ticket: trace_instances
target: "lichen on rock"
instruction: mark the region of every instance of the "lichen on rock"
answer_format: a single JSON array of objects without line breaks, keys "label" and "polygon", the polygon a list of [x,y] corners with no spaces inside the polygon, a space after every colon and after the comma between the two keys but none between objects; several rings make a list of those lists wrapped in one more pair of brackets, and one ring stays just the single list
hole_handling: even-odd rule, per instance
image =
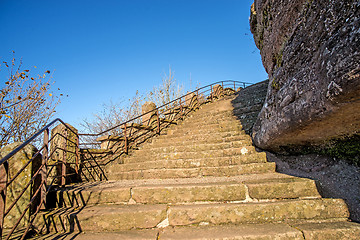
[{"label": "lichen on rock", "polygon": [[256,0],[251,8],[250,26],[256,44],[260,51],[264,67],[269,75],[269,83],[266,101],[254,126],[252,135],[254,142],[258,147],[276,151],[293,145],[302,146],[317,145],[338,138],[359,134],[360,128],[360,2],[356,0],[332,0],[328,1],[288,0],[279,1],[271,0]]}]

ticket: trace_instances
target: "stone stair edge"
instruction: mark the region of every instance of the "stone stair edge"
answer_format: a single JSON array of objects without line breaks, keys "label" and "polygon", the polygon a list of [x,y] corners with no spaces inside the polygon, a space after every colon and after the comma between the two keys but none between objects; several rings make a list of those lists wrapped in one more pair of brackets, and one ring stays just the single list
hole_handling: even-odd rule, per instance
[{"label": "stone stair edge", "polygon": [[96,240],[100,239],[107,240],[121,239],[142,240],[155,240],[162,239],[166,240],[171,239],[175,240],[180,239],[196,240],[231,239],[250,239],[259,240],[268,235],[271,239],[284,240],[292,239],[297,240],[307,240],[314,236],[321,234],[323,239],[334,240],[339,240],[338,233],[342,233],[343,239],[351,239],[356,240],[352,237],[360,234],[360,227],[355,223],[344,221],[340,222],[307,223],[297,224],[278,223],[258,224],[251,224],[220,226],[204,226],[190,227],[186,226],[146,229],[137,229],[125,231],[109,232],[105,233],[91,232],[64,233],[50,234],[40,237],[30,238],[34,240],[60,239],[67,240]]},{"label": "stone stair edge", "polygon": [[[310,220],[319,221],[343,221],[347,219],[349,214],[344,201],[340,199],[298,199],[273,202],[230,203],[216,203],[181,205],[176,205],[160,204],[152,205],[148,204],[142,205],[96,205],[85,208],[80,211],[65,209],[66,214],[59,216],[70,220],[70,225],[76,223],[81,223],[80,226],[84,231],[105,231],[128,230],[135,228],[153,228],[159,225],[164,224],[170,226],[182,226],[197,225],[202,223],[206,223],[211,225],[232,224],[265,223],[287,222],[294,223],[298,221],[306,221]],[[264,214],[257,216],[252,213],[262,211]],[[293,209],[301,209],[304,211],[293,211]],[[47,216],[56,216],[49,213]],[[89,220],[90,215],[92,220]]]}]

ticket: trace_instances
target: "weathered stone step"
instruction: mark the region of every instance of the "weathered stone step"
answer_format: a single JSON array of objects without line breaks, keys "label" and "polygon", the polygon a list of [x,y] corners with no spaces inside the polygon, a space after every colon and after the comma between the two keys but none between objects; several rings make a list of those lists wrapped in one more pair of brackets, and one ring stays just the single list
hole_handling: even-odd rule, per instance
[{"label": "weathered stone step", "polygon": [[62,223],[67,226],[68,232],[70,229],[77,230],[99,232],[154,228],[159,225],[180,226],[186,226],[202,224],[216,225],[227,224],[270,223],[283,222],[281,221],[292,222],[314,220],[318,221],[329,219],[333,221],[344,221],[349,215],[346,205],[343,200],[337,199],[304,199],[302,200],[291,200],[271,202],[267,202],[208,204],[178,205],[171,205],[161,204],[153,205],[149,204],[141,205],[98,205],[87,207],[78,210],[74,209],[72,213],[63,214]]},{"label": "weathered stone step", "polygon": [[242,112],[238,113],[237,110],[235,110],[233,111],[237,113],[237,115],[236,115],[241,123],[243,123],[243,121],[241,120],[246,119],[253,118],[257,118],[258,114],[261,109],[257,110],[259,111],[249,112]]},{"label": "weathered stone step", "polygon": [[[296,240],[304,240],[325,239],[329,240],[350,239],[357,239],[360,229],[358,224],[343,221],[343,222],[320,223],[314,224],[317,228],[312,227],[312,223],[300,225],[292,226],[282,223],[270,224],[272,223],[264,224],[249,224],[222,226],[210,226],[186,227],[182,227],[168,228],[160,232],[159,235],[160,239],[172,239],[177,240],[177,239],[200,240],[221,239],[226,240],[231,239],[248,240],[246,239],[257,240],[271,239],[282,240],[287,240],[291,239]],[[306,234],[303,235],[304,231]]]},{"label": "weathered stone step", "polygon": [[225,119],[229,117],[229,118],[233,118],[234,117],[233,112],[233,108],[230,109],[222,111],[207,111],[203,109],[198,110],[200,111],[195,112],[188,117],[184,122],[188,121],[191,122],[197,122],[195,121],[201,122],[205,122],[203,121],[214,119],[214,120],[219,119],[225,118]]},{"label": "weathered stone step", "polygon": [[346,205],[344,201],[340,199],[310,199],[308,200],[290,200],[274,202],[244,203],[234,204],[236,203],[218,204],[200,204],[195,206],[191,205],[180,205],[171,207],[168,216],[170,226],[180,226],[204,223],[215,224],[224,224],[231,223],[235,224],[244,223],[260,223],[286,221],[307,220],[320,220],[333,219],[345,220],[350,216]]},{"label": "weathered stone step", "polygon": [[253,105],[246,107],[235,107],[234,110],[234,115],[238,116],[239,115],[244,114],[242,113],[258,112],[260,111],[263,105],[262,102],[261,104]]},{"label": "weathered stone step", "polygon": [[164,145],[148,144],[142,148],[141,147],[141,151],[161,151],[159,152],[171,151],[176,152],[174,151],[205,150],[214,150],[218,149],[237,148],[244,146],[248,146],[253,144],[250,140],[238,140],[226,142],[222,141],[224,139],[214,138],[214,142],[209,141],[199,142],[191,142],[187,144],[178,145],[177,143],[176,145],[170,144]]},{"label": "weathered stone step", "polygon": [[266,154],[260,154],[256,156],[252,155],[246,156],[239,155],[241,156],[222,157],[212,158],[185,159],[170,160],[144,159],[138,158],[132,159],[134,158],[125,159],[123,164],[114,163],[111,165],[107,166],[106,171],[111,173],[112,172],[122,172],[139,170],[154,169],[161,169],[184,168],[188,168],[211,167],[220,167],[225,166],[245,164],[254,163],[266,163]]},{"label": "weathered stone step", "polygon": [[237,131],[241,131],[242,129],[242,125],[241,127],[240,121],[230,121],[232,122],[209,124],[205,123],[197,125],[188,125],[178,126],[174,128],[168,130],[167,134],[169,135],[178,133],[183,132],[191,133],[194,132],[203,132],[210,131],[215,132],[219,130]]},{"label": "weathered stone step", "polygon": [[211,127],[205,126],[201,128],[184,128],[173,130],[169,130],[167,133],[167,135],[171,138],[177,137],[185,135],[190,135],[213,134],[217,134],[227,132],[232,132],[236,131],[240,134],[242,130],[242,126],[239,124],[234,126],[215,127]]},{"label": "weathered stone step", "polygon": [[[183,145],[191,145],[209,143],[209,144],[220,143],[227,143],[235,141],[244,141],[250,143],[252,142],[251,138],[247,135],[239,134],[239,132],[234,132],[232,133],[228,133],[217,135],[219,134],[209,134],[186,136],[186,135],[173,139],[169,139],[168,140],[167,135],[161,136],[155,139],[154,139],[152,143],[148,145],[150,147],[148,148],[157,147],[171,146],[176,145],[176,146]],[[144,146],[145,149],[148,146]]]},{"label": "weathered stone step", "polygon": [[32,238],[40,240],[44,239],[81,240],[113,240],[118,239],[141,240],[181,240],[185,239],[190,240],[227,240],[231,239],[244,240],[262,240],[266,239],[287,240],[312,240],[316,239],[337,240],[344,239],[357,240],[360,233],[360,225],[355,223],[342,221],[340,222],[308,223],[291,225],[283,223],[249,224],[219,226],[213,226],[171,227],[163,229],[137,229],[125,231],[109,232],[97,232],[67,233],[51,234],[41,237]]},{"label": "weathered stone step", "polygon": [[207,132],[201,133],[186,134],[176,135],[164,135],[158,138],[154,139],[153,143],[160,142],[165,142],[174,141],[172,142],[187,140],[187,141],[192,140],[196,141],[206,139],[211,136],[211,137],[216,138],[225,138],[237,136],[239,137],[238,140],[245,139],[250,139],[250,136],[246,135],[244,130],[240,131],[229,131],[210,133],[212,132],[206,133]]},{"label": "weathered stone step", "polygon": [[146,151],[141,151],[141,154],[139,153],[131,157],[124,159],[124,162],[139,162],[143,161],[164,160],[192,159],[214,158],[219,157],[242,156],[240,155],[249,157],[250,155],[255,154],[254,158],[257,158],[257,152],[253,146],[245,146],[238,148],[232,148],[209,150],[199,150],[193,149],[193,151],[186,151],[170,152],[150,151],[152,150]]},{"label": "weathered stone step", "polygon": [[114,172],[108,173],[108,179],[112,180],[133,179],[156,179],[179,178],[192,178],[196,177],[217,176],[234,176],[243,174],[247,174],[266,173],[275,172],[275,163],[252,163],[250,164],[235,165],[220,167],[214,167],[192,168],[163,169],[156,169],[138,170],[126,172]]},{"label": "weathered stone step", "polygon": [[232,104],[234,108],[241,108],[250,106],[254,105],[263,104],[265,96],[266,96],[266,91],[263,91],[259,93],[259,97],[255,97],[252,95],[247,95],[247,94],[237,98],[232,101]]},{"label": "weathered stone step", "polygon": [[306,198],[320,198],[313,180],[297,178],[268,178],[266,179],[253,179],[242,182],[232,181],[223,181],[227,179],[220,179],[216,182],[204,183],[165,184],[146,184],[142,185],[130,184],[116,184],[111,187],[111,184],[104,184],[92,186],[83,186],[83,188],[70,187],[57,192],[58,198],[63,200],[66,207],[74,207],[87,205],[112,204],[132,204],[136,203],[141,204],[169,204],[211,202],[244,202],[264,200],[270,200]]},{"label": "weathered stone step", "polygon": [[237,119],[233,118],[225,118],[227,119],[221,118],[222,119],[217,118],[213,120],[207,120],[203,122],[197,122],[189,121],[185,121],[180,124],[173,127],[172,129],[174,130],[190,128],[196,128],[211,127],[215,128],[216,127],[237,126],[241,124],[240,123]]}]

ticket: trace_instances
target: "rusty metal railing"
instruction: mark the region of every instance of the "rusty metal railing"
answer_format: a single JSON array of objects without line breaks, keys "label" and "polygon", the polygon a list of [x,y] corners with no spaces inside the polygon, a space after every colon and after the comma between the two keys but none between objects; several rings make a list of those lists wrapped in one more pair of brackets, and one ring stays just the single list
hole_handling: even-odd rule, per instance
[{"label": "rusty metal railing", "polygon": [[[25,239],[28,233],[34,226],[34,222],[40,213],[49,209],[52,205],[47,197],[54,187],[63,187],[69,183],[84,181],[96,181],[107,180],[106,175],[102,168],[103,163],[88,149],[80,149],[80,137],[85,136],[101,137],[115,128],[120,128],[122,136],[113,136],[119,140],[117,145],[112,147],[110,154],[118,157],[129,152],[129,150],[146,141],[153,136],[161,134],[167,127],[182,120],[190,113],[197,109],[203,104],[213,101],[221,96],[234,93],[238,87],[246,87],[252,84],[236,81],[228,80],[214,83],[198,89],[172,101],[102,132],[95,134],[78,134],[77,131],[60,119],[55,119],[0,160],[0,239],[9,239],[15,231],[22,230],[19,239]],[[42,139],[39,149],[14,172],[12,167],[18,154],[39,139]],[[6,226],[6,231],[4,235],[4,227],[15,208],[17,210],[15,220],[11,222],[10,226]],[[148,116],[145,121],[144,116]],[[17,209],[21,205],[21,210]]]},{"label": "rusty metal railing", "polygon": [[[37,231],[33,227],[33,223],[40,212],[47,209],[48,193],[55,187],[62,187],[77,178],[79,181],[83,181],[79,177],[86,168],[86,163],[80,164],[79,143],[79,134],[66,124],[60,119],[55,119],[39,131],[26,141],[18,146],[0,160],[0,233],[1,239],[9,239],[15,231],[22,232],[18,239],[24,239],[30,230]],[[67,162],[69,155],[73,156],[73,162]],[[38,151],[32,144],[40,146]],[[61,131],[53,131],[60,126]],[[42,138],[42,143],[39,145],[39,138]],[[69,138],[70,134],[74,138]],[[23,157],[28,155],[28,159]],[[97,180],[94,176],[93,180]],[[92,179],[85,179],[89,181]]]},{"label": "rusty metal railing", "polygon": [[[229,80],[224,81],[220,81],[197,89],[167,103],[126,121],[120,124],[99,133],[93,134],[79,134],[79,137],[102,137],[102,141],[108,144],[103,144],[102,148],[110,149],[113,157],[112,159],[107,157],[92,157],[98,159],[103,166],[117,158],[123,154],[127,154],[131,148],[135,148],[142,143],[156,135],[158,135],[170,125],[175,124],[184,117],[198,108],[203,104],[214,101],[216,98],[220,98],[223,95],[234,93],[239,87],[244,88],[252,84],[243,82]],[[118,136],[107,136],[105,135],[116,129],[119,129],[121,134]],[[101,145],[93,139],[92,143],[83,141],[79,144],[83,146],[88,146],[96,144]],[[143,116],[148,116],[145,120]],[[111,141],[116,143],[109,144]]]}]

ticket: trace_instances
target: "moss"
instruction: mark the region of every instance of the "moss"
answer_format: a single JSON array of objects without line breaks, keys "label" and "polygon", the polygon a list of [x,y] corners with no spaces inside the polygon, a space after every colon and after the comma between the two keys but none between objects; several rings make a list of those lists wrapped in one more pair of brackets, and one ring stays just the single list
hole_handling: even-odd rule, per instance
[{"label": "moss", "polygon": [[281,51],[273,56],[273,61],[274,65],[278,68],[282,66],[283,60],[283,52],[281,49]]},{"label": "moss", "polygon": [[279,90],[280,89],[280,85],[277,79],[275,78],[273,78],[271,83],[271,87],[275,90]]},{"label": "moss", "polygon": [[358,166],[360,166],[360,135],[356,134],[348,137],[336,138],[338,139],[332,139],[317,145],[302,145],[280,146],[278,151],[284,154],[302,155],[314,153],[322,155],[330,156],[337,159],[341,159],[345,160],[351,164]]},{"label": "moss", "polygon": [[271,9],[271,5],[269,1],[268,4],[263,8],[262,15],[262,23],[265,29],[269,27],[270,25],[270,21],[272,21]]},{"label": "moss", "polygon": [[360,166],[360,135],[357,135],[357,134],[350,137],[346,137],[329,141],[323,148],[317,151],[321,154],[328,155],[336,158],[343,159],[344,159],[358,166]]}]

